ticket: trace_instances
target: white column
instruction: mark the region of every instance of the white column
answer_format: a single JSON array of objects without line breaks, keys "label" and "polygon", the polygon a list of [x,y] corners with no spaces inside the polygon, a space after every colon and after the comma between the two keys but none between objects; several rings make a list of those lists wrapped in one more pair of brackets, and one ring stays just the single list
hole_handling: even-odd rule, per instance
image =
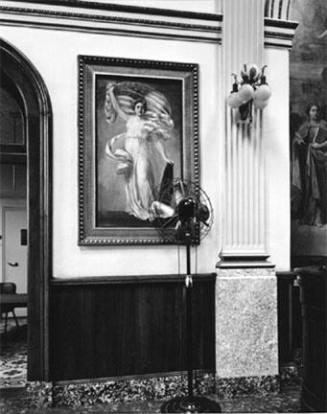
[{"label": "white column", "polygon": [[[267,257],[266,238],[266,193],[264,155],[262,131],[263,127],[262,121],[263,117],[262,111],[253,109],[253,119],[251,123],[235,123],[235,112],[225,104],[225,143],[226,147],[225,172],[225,228],[222,254],[224,258],[243,257],[250,258]],[[243,65],[253,63],[262,68],[263,63],[264,41],[264,0],[224,0],[223,43],[223,65],[225,92],[225,98],[229,95],[232,83],[232,73],[240,74]]]}]

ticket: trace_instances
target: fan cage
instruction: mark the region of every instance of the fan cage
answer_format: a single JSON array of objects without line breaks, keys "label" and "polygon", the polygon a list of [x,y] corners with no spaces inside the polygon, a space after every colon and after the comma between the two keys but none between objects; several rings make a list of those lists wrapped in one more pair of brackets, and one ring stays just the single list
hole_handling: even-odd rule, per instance
[{"label": "fan cage", "polygon": [[201,240],[207,236],[213,224],[213,209],[209,198],[206,192],[202,189],[198,183],[191,181],[179,179],[177,178],[165,184],[158,189],[156,200],[163,204],[172,208],[175,212],[172,217],[167,218],[163,218],[158,214],[155,218],[156,226],[162,237],[166,240],[174,241],[177,244],[185,244],[185,238],[183,237],[179,238],[178,229],[179,218],[177,210],[181,201],[190,198],[195,202],[196,209],[199,206],[205,206],[208,212],[209,216],[205,223],[195,215],[192,223],[192,227],[190,244],[195,245],[199,245]]}]

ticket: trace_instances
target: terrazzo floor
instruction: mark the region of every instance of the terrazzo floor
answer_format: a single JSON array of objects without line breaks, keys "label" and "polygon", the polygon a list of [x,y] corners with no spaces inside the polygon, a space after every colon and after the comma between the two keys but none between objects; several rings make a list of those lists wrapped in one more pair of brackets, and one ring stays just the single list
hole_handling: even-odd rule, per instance
[{"label": "terrazzo floor", "polygon": [[[62,408],[27,408],[29,396],[25,388],[26,380],[26,372],[27,356],[26,341],[27,329],[26,320],[20,320],[20,327],[17,329],[11,321],[7,332],[4,336],[4,323],[0,321],[0,410],[1,414],[69,414],[78,413],[82,414],[95,413],[159,413],[163,401],[133,401],[133,403],[105,404],[99,404],[88,407]],[[231,400],[222,400],[218,401],[216,395],[208,395],[207,397],[219,402],[222,412],[229,413],[296,413],[300,412],[300,385],[286,387],[278,394],[247,396],[235,398]]]},{"label": "terrazzo floor", "polygon": [[[89,407],[65,408],[51,408],[43,409],[33,408],[27,409],[25,401],[27,397],[24,389],[9,389],[1,390],[0,401],[0,412],[4,414],[70,414],[77,413],[81,414],[96,413],[159,413],[163,401],[147,401],[135,402],[127,404],[114,404],[96,405]],[[277,395],[271,395],[263,397],[248,397],[236,398],[232,400],[219,400],[222,413],[300,413],[300,407],[299,398],[300,392],[299,388],[288,389]],[[211,398],[215,400],[215,396],[207,396]]]},{"label": "terrazzo floor", "polygon": [[7,334],[4,333],[4,322],[1,320],[0,327],[0,389],[22,387],[26,385],[27,373],[27,329],[26,318],[23,319],[19,319],[19,325],[18,329],[12,320],[8,321]]}]

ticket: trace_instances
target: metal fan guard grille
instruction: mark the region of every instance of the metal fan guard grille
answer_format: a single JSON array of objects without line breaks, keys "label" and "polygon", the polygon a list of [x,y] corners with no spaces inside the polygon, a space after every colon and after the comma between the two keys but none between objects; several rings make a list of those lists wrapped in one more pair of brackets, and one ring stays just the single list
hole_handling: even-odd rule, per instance
[{"label": "metal fan guard grille", "polygon": [[157,201],[173,208],[176,213],[170,218],[163,218],[158,215],[156,219],[157,226],[159,230],[164,238],[174,238],[176,243],[181,244],[185,244],[185,240],[179,240],[177,236],[175,228],[179,220],[177,212],[177,208],[180,201],[188,197],[194,199],[197,205],[206,206],[209,213],[209,217],[206,223],[196,218],[193,224],[194,227],[191,244],[194,245],[198,245],[202,239],[206,237],[212,226],[214,217],[213,216],[213,209],[209,198],[205,191],[195,182],[179,179],[175,179],[163,185],[157,190]]}]

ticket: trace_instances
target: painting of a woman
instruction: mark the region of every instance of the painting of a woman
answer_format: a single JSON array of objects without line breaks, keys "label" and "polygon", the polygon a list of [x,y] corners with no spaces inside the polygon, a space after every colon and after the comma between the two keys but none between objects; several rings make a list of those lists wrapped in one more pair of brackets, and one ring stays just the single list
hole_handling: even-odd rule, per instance
[{"label": "painting of a woman", "polygon": [[309,119],[301,125],[295,135],[292,146],[292,195],[293,207],[292,205],[293,217],[299,219],[300,224],[319,226],[327,225],[327,123],[321,119],[321,111],[317,104],[310,105],[307,112]]},{"label": "painting of a woman", "polygon": [[[171,109],[169,103],[163,94],[148,85],[135,82],[108,82],[106,89],[106,95],[104,109],[108,124],[114,123],[118,117],[125,122],[125,131],[109,139],[106,145],[105,150],[107,157],[116,163],[116,173],[123,176],[126,201],[125,212],[138,219],[153,221],[154,217],[152,205],[156,198],[158,188],[168,170],[172,178],[173,161],[166,155],[165,142],[170,139],[174,125],[171,115]],[[164,166],[159,172],[159,165]]]}]

